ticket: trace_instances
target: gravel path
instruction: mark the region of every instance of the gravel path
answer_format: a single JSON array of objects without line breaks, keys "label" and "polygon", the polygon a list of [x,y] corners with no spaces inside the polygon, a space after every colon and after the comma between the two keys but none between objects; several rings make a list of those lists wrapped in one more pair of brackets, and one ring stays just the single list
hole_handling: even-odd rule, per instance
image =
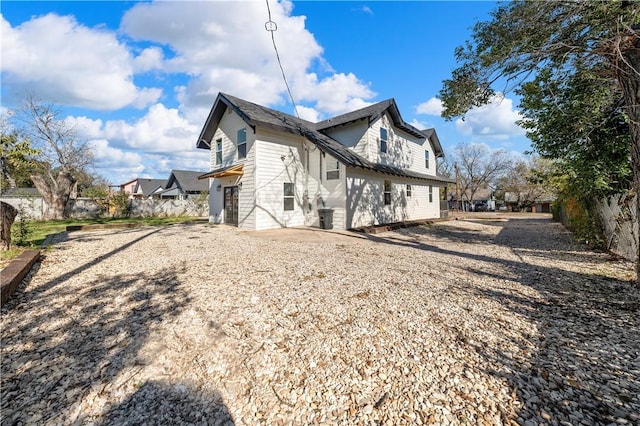
[{"label": "gravel path", "polygon": [[[337,236],[297,240],[203,224],[62,234],[23,289],[2,310],[1,424],[132,424],[209,424],[213,425],[292,424],[388,424],[527,424],[640,424],[640,291],[633,289],[633,265],[573,246],[565,229],[547,219],[459,220],[368,236]],[[310,231],[286,230],[289,236]]]}]

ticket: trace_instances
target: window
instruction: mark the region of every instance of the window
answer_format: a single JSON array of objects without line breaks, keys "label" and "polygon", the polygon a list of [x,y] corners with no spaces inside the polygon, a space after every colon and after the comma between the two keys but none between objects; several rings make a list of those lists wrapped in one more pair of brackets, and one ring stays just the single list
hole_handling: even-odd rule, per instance
[{"label": "window", "polygon": [[217,139],[216,142],[216,159],[215,164],[218,165],[222,164],[222,139]]},{"label": "window", "polygon": [[292,183],[284,183],[284,209],[285,211],[289,211],[294,210],[294,184]]},{"label": "window", "polygon": [[429,151],[425,150],[425,165],[428,170],[429,167]]},{"label": "window", "polygon": [[407,184],[406,187],[406,197],[411,197],[412,195],[412,188],[410,184]]},{"label": "window", "polygon": [[380,128],[380,150],[383,154],[387,152],[387,147],[388,133],[386,128]]},{"label": "window", "polygon": [[433,186],[431,185],[429,185],[429,202],[433,202]]},{"label": "window", "polygon": [[384,180],[384,205],[390,205],[391,203],[391,181],[389,180]]},{"label": "window", "polygon": [[244,128],[237,131],[237,143],[238,155],[238,159],[241,159],[246,158],[246,128]]},{"label": "window", "polygon": [[336,160],[331,160],[326,162],[326,176],[327,180],[332,180],[339,179],[339,162]]}]

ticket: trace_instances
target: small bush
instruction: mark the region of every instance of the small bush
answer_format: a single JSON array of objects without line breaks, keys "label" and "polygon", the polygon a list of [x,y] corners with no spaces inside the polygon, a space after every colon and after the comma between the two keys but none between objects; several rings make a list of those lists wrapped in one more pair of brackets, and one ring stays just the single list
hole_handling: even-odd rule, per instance
[{"label": "small bush", "polygon": [[30,224],[31,218],[26,211],[25,206],[20,206],[18,209],[17,219],[14,223],[12,229],[12,240],[16,246],[23,246],[28,245],[32,232]]}]

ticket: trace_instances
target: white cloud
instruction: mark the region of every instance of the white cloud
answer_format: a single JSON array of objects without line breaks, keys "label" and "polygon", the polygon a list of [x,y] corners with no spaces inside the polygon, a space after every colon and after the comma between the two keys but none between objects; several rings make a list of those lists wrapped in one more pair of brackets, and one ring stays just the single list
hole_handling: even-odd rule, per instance
[{"label": "white cloud", "polygon": [[74,117],[70,116],[65,119],[65,121],[69,126],[69,127],[74,129],[78,135],[85,139],[97,139],[102,137],[102,130],[103,122],[99,119],[95,120],[88,118],[84,116]]},{"label": "white cloud", "polygon": [[440,116],[442,112],[443,108],[442,101],[436,97],[432,97],[427,101],[420,104],[416,107],[416,113],[419,114],[438,116]]},{"label": "white cloud", "polygon": [[105,124],[104,135],[106,139],[118,141],[122,145],[130,148],[141,149],[147,152],[180,152],[191,149],[195,149],[196,140],[201,128],[188,122],[185,118],[181,116],[177,109],[166,108],[163,104],[156,104],[150,107],[146,115],[132,123],[127,122],[123,120],[109,121]]},{"label": "white cloud", "polygon": [[297,111],[300,117],[301,118],[308,121],[315,123],[316,122],[321,121],[319,112],[313,108],[311,108],[303,106],[296,106]]},{"label": "white cloud", "polygon": [[360,9],[364,12],[373,16],[374,14],[372,10],[369,6],[365,5]]},{"label": "white cloud", "polygon": [[89,147],[91,148],[94,154],[98,167],[111,167],[115,166],[123,168],[143,169],[142,162],[142,157],[139,153],[133,152],[129,152],[110,146],[108,141],[104,139],[96,139],[88,142]]},{"label": "white cloud", "polygon": [[413,120],[409,122],[409,124],[420,130],[422,130],[434,127],[433,125],[426,122],[415,119],[413,119]]},{"label": "white cloud", "polygon": [[515,123],[522,118],[521,113],[513,108],[513,100],[500,95],[496,95],[489,104],[471,109],[465,116],[465,119],[459,119],[455,122],[457,130],[464,135],[468,136],[483,137],[491,137],[497,139],[506,139],[513,136],[521,136],[525,134],[524,130]]},{"label": "white cloud", "polygon": [[[177,2],[138,3],[123,16],[121,30],[136,40],[154,43],[168,47],[173,54],[162,59],[162,68],[168,72],[187,73],[191,78],[187,84],[176,89],[182,112],[192,121],[203,121],[217,93],[221,91],[264,105],[284,105],[288,102],[285,86],[269,32],[264,29],[268,18],[265,3],[253,2],[192,2],[188,8]],[[278,25],[274,35],[282,63],[296,102],[325,115],[339,113],[370,104],[366,100],[376,95],[368,86],[352,74],[336,74],[322,56],[322,48],[305,26],[306,16],[291,16],[293,6],[289,1],[271,3],[271,19]],[[328,75],[319,76],[310,70],[319,67]],[[160,60],[160,51],[148,61]]]},{"label": "white cloud", "polygon": [[138,56],[135,57],[133,64],[136,72],[144,72],[156,69],[161,69],[163,60],[163,54],[162,50],[158,47],[151,47],[143,50],[141,52]]},{"label": "white cloud", "polygon": [[159,98],[162,90],[149,88],[140,89],[133,83],[133,58],[124,44],[118,41],[115,33],[99,28],[89,28],[80,24],[71,16],[60,16],[51,13],[44,16],[36,17],[12,28],[9,22],[0,16],[0,31],[2,38],[2,61],[3,85],[11,88],[15,95],[21,96],[26,92],[34,92],[41,98],[50,100],[58,104],[72,105],[105,110],[121,108],[130,105],[142,106]]},{"label": "white cloud", "polygon": [[305,81],[300,81],[296,87],[296,91],[302,100],[311,100],[316,102],[316,108],[321,111],[333,115],[352,111],[369,105],[372,103],[365,100],[376,95],[368,85],[359,80],[353,73],[346,74],[342,73],[334,74],[329,77],[320,80],[315,73],[311,73],[306,76]]}]

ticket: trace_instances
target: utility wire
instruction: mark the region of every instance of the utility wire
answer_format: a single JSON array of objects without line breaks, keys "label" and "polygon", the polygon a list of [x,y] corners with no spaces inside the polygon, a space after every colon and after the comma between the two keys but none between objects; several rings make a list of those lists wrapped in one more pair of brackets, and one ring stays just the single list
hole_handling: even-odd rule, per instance
[{"label": "utility wire", "polygon": [[279,53],[277,47],[274,34],[277,29],[277,25],[273,20],[272,22],[269,0],[266,0],[266,2],[268,13],[268,20],[265,24],[265,29],[272,34],[271,35],[273,45],[276,55],[277,60],[282,74],[283,79],[297,118],[300,118],[295,101],[286,78],[286,74],[282,65]]}]

